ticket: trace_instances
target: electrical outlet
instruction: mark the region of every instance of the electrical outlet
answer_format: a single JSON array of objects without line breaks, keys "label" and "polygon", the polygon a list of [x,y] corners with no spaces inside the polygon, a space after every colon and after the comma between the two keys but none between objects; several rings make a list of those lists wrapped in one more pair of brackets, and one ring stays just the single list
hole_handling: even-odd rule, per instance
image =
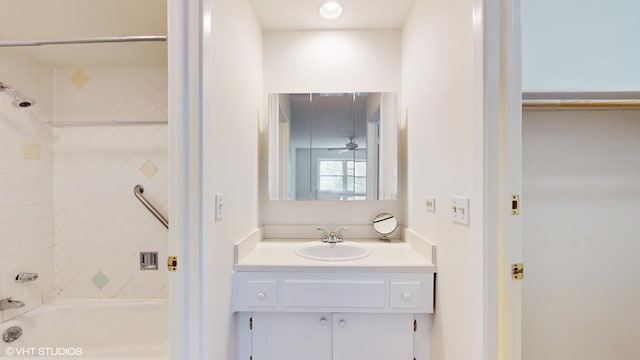
[{"label": "electrical outlet", "polygon": [[223,195],[221,194],[215,194],[215,220],[220,222],[223,218]]},{"label": "electrical outlet", "polygon": [[425,201],[425,206],[426,210],[431,212],[435,212],[436,208],[435,207],[435,198],[426,198]]},{"label": "electrical outlet", "polygon": [[451,198],[452,216],[452,221],[458,223],[465,225],[469,225],[469,197],[464,197],[455,196]]}]

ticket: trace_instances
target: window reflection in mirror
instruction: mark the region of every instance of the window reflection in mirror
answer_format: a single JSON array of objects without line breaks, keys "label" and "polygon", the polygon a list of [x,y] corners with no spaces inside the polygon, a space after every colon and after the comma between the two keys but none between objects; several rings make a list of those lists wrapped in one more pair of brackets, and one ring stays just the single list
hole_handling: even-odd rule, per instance
[{"label": "window reflection in mirror", "polygon": [[397,200],[397,95],[393,93],[360,93],[273,94],[269,96],[269,143],[268,166],[269,172],[268,191],[270,200]]}]

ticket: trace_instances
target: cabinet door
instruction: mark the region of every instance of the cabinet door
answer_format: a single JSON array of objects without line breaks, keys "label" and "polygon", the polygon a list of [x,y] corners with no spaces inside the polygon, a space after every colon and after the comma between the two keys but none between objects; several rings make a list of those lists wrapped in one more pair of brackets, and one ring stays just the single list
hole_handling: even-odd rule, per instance
[{"label": "cabinet door", "polygon": [[281,312],[263,313],[256,312],[253,316],[253,360],[330,360],[332,356],[332,327],[331,314],[311,313],[285,313]]},{"label": "cabinet door", "polygon": [[377,360],[412,360],[414,355],[413,336],[413,314],[369,314],[335,313],[333,317],[333,360],[352,360],[356,359]]}]

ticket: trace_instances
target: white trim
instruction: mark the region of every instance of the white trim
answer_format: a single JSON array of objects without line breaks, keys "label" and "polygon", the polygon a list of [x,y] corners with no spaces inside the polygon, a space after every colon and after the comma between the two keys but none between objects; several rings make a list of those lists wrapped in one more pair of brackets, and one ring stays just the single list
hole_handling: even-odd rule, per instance
[{"label": "white trim", "polygon": [[[476,184],[476,191],[484,196],[482,200],[483,222],[484,228],[475,230],[475,236],[484,240],[475,253],[482,254],[482,278],[477,281],[483,287],[478,292],[482,299],[482,309],[477,309],[483,316],[482,338],[484,351],[483,359],[517,360],[521,359],[521,283],[511,280],[510,265],[515,262],[520,262],[521,242],[521,225],[519,216],[512,216],[510,212],[510,195],[521,193],[521,111],[520,0],[507,1],[495,0],[474,0],[476,9],[474,15],[475,43],[474,50],[483,52],[482,59],[474,59],[477,68],[482,61],[483,75],[483,120],[475,122],[483,129],[476,129],[476,140],[485,142],[475,150],[484,160],[477,159],[476,171],[483,173],[476,178],[484,180]],[[478,36],[481,28],[485,36]],[[477,85],[476,94],[482,90]],[[476,95],[476,102],[481,97]]]},{"label": "white trim", "polygon": [[483,350],[482,359],[491,360],[497,359],[516,360],[521,359],[520,298],[520,284],[510,279],[510,263],[519,262],[521,235],[520,217],[510,215],[510,194],[520,194],[521,174],[521,115],[520,0],[509,1],[495,0],[474,0],[474,24],[475,112],[480,118],[476,120],[475,139],[475,170],[477,182],[474,189],[476,202],[473,210],[482,220],[482,225],[475,228],[474,268],[479,269],[476,291],[480,299],[475,312],[482,315],[482,328],[475,329]]},{"label": "white trim", "polygon": [[496,48],[499,44],[499,27],[494,20],[499,14],[499,1],[489,0],[474,0],[473,25],[474,103],[474,113],[477,117],[474,121],[474,179],[476,179],[473,190],[471,210],[479,220],[473,228],[473,267],[476,275],[474,291],[476,295],[474,314],[480,317],[474,324],[478,324],[474,331],[477,343],[471,344],[474,348],[482,350],[477,355],[477,359],[490,360],[497,360],[499,334],[496,322],[498,317],[497,294],[497,287],[494,283],[497,262],[493,253],[495,239],[493,218],[496,187],[496,182],[489,181],[494,178],[497,157],[494,150],[495,138],[495,125],[498,112],[499,84],[500,59],[499,52]]},{"label": "white trim", "polygon": [[511,280],[511,264],[522,262],[522,210],[519,216],[511,215],[510,210],[511,194],[520,194],[520,202],[527,201],[522,196],[521,190],[522,176],[522,93],[521,78],[522,74],[521,65],[521,13],[520,0],[513,0],[503,2],[502,17],[502,62],[502,91],[501,146],[500,153],[502,162],[501,171],[501,213],[502,221],[501,228],[500,248],[501,314],[501,329],[502,341],[501,352],[502,358],[510,360],[518,360],[522,358],[521,341],[521,295],[522,281]]},{"label": "white trim", "polygon": [[[213,108],[210,100],[214,98],[213,91],[214,78],[213,73],[213,42],[212,35],[213,19],[212,0],[200,0],[201,4],[199,17],[201,21],[200,36],[200,71],[197,75],[201,86],[201,92],[198,99],[201,112],[199,128],[195,129],[192,136],[198,137],[198,163],[200,179],[198,191],[191,194],[198,198],[199,224],[201,231],[197,252],[200,263],[200,273],[199,294],[201,298],[199,313],[194,315],[200,320],[200,335],[197,340],[200,347],[200,359],[214,359],[215,348],[211,345],[214,338],[214,315],[217,310],[213,306],[217,290],[214,284],[220,280],[215,279],[214,264],[215,259],[210,255],[217,253],[213,250],[214,244],[214,223],[204,219],[215,219],[214,195],[210,192],[214,173],[212,168],[216,162],[204,161],[206,154],[213,154],[214,146],[212,133],[214,133]],[[191,292],[189,296],[195,296],[197,292]]]},{"label": "white trim", "polygon": [[206,358],[204,337],[203,304],[207,299],[202,296],[202,214],[202,163],[201,159],[202,109],[202,86],[203,6],[208,0],[195,1],[169,0],[168,4],[169,60],[169,119],[169,138],[170,180],[169,184],[170,228],[169,254],[178,256],[178,270],[170,275],[170,358],[174,360]]}]

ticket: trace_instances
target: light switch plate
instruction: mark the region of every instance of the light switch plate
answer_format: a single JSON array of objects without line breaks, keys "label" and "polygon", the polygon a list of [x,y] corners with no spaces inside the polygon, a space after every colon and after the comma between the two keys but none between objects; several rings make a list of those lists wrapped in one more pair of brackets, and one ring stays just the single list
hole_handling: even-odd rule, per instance
[{"label": "light switch plate", "polygon": [[469,199],[470,198],[466,197],[455,196],[451,198],[452,217],[452,221],[458,223],[465,225],[469,225]]},{"label": "light switch plate", "polygon": [[223,194],[215,194],[215,220],[220,222],[223,218]]}]

